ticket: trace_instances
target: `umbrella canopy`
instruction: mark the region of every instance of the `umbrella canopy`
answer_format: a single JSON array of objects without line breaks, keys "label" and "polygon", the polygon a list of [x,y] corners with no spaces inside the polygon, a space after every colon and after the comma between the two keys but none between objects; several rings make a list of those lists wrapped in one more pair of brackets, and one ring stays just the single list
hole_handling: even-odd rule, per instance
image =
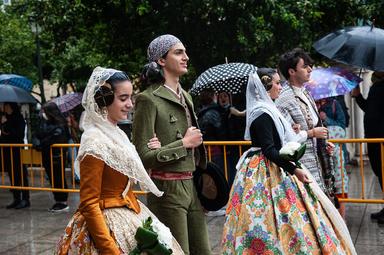
[{"label": "umbrella canopy", "polygon": [[324,98],[332,97],[345,94],[349,92],[359,84],[362,80],[361,78],[349,71],[338,67],[334,67],[330,68],[318,68],[313,70],[311,74],[311,80],[303,86],[308,90],[315,100],[318,100]]},{"label": "umbrella canopy", "polygon": [[347,27],[327,35],[313,44],[313,47],[320,53],[330,59],[346,64],[377,71],[384,71],[384,30],[369,26],[363,26],[359,27]]},{"label": "umbrella canopy", "polygon": [[30,94],[25,90],[18,87],[13,86],[6,84],[0,84],[0,102],[6,102],[27,103],[33,103],[33,104],[37,103],[36,99]]},{"label": "umbrella canopy", "polygon": [[190,91],[191,95],[197,95],[203,90],[208,88],[212,88],[217,92],[225,91],[230,93],[235,94],[240,92],[242,87],[246,85],[248,81],[248,75],[257,71],[257,67],[250,64],[242,63],[229,63],[227,64],[223,64],[212,67],[203,72],[197,79],[193,85]]},{"label": "umbrella canopy", "polygon": [[33,87],[32,81],[27,78],[26,77],[14,74],[3,74],[1,75],[0,76],[0,83],[12,85],[23,89],[29,92],[32,90],[32,85]]},{"label": "umbrella canopy", "polygon": [[76,92],[76,93],[65,94],[65,95],[52,99],[52,100],[58,107],[62,113],[65,113],[73,109],[80,104],[81,104],[83,94],[81,93]]}]

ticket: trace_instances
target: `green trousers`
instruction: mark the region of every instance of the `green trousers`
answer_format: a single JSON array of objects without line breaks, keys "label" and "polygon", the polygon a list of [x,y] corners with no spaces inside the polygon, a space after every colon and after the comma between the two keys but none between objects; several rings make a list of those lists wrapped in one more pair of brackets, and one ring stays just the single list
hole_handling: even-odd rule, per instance
[{"label": "green trousers", "polygon": [[209,241],[207,226],[204,212],[197,196],[196,190],[192,179],[188,180],[176,180],[168,181],[155,179],[153,180],[160,190],[164,192],[163,197],[157,197],[150,193],[147,198],[148,208],[157,216],[160,221],[170,228],[171,232],[182,248],[185,254],[198,255],[210,255],[211,251]]}]

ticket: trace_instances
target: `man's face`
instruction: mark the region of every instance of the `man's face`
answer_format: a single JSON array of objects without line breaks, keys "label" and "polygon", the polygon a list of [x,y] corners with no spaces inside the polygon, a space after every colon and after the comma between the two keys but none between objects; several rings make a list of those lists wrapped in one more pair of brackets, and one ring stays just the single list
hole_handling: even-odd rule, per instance
[{"label": "man's face", "polygon": [[169,50],[165,58],[161,58],[158,63],[163,67],[164,71],[169,73],[175,76],[180,76],[188,72],[187,66],[188,68],[187,63],[189,59],[184,46],[182,43],[177,43]]},{"label": "man's face", "polygon": [[288,70],[290,71],[290,79],[294,80],[297,84],[302,84],[309,81],[310,79],[310,75],[312,71],[312,69],[310,65],[306,64],[302,58],[300,58],[300,59],[296,66],[296,70],[292,69]]}]

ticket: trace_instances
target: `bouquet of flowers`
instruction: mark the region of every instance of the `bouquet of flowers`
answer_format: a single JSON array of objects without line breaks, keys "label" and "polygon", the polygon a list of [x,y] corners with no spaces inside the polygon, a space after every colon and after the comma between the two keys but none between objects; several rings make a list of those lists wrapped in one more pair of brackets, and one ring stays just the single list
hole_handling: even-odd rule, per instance
[{"label": "bouquet of flowers", "polygon": [[137,245],[135,249],[128,254],[133,255],[140,255],[141,253],[145,253],[149,255],[167,255],[172,254],[171,245],[172,247],[172,235],[169,228],[168,228],[159,221],[150,217],[148,217],[143,223],[143,225],[137,229],[135,236],[136,242],[137,240]]},{"label": "bouquet of flowers", "polygon": [[301,164],[299,161],[300,158],[304,155],[306,148],[306,143],[302,144],[295,142],[288,142],[281,148],[279,152],[280,156],[287,160],[294,162],[297,168],[301,168]]},{"label": "bouquet of flowers", "polygon": [[[299,160],[304,154],[306,149],[306,143],[302,144],[295,142],[288,142],[281,148],[279,152],[280,156],[286,159],[287,160],[294,162],[297,168],[302,168],[300,163]],[[308,183],[305,183],[304,186],[306,189],[308,193],[312,198],[314,201],[318,201],[316,196],[313,192]]]}]

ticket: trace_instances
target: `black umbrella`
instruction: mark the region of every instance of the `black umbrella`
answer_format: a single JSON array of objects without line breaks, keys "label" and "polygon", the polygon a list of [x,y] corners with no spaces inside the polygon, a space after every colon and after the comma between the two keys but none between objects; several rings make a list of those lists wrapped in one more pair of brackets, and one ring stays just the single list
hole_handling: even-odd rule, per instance
[{"label": "black umbrella", "polygon": [[225,91],[230,93],[235,94],[240,92],[242,87],[247,84],[249,74],[256,72],[257,69],[258,68],[250,64],[242,63],[226,63],[228,64],[223,64],[212,67],[203,72],[197,79],[193,85],[190,91],[191,95],[197,95],[203,90],[208,88],[212,88],[217,92]]},{"label": "black umbrella", "polygon": [[25,90],[11,85],[4,84],[0,84],[0,102],[6,102],[27,103],[37,103],[36,99],[32,96]]},{"label": "black umbrella", "polygon": [[384,30],[370,26],[362,26],[358,27],[347,27],[327,35],[313,44],[313,47],[320,53],[330,59],[346,64],[377,71],[384,71]]}]

